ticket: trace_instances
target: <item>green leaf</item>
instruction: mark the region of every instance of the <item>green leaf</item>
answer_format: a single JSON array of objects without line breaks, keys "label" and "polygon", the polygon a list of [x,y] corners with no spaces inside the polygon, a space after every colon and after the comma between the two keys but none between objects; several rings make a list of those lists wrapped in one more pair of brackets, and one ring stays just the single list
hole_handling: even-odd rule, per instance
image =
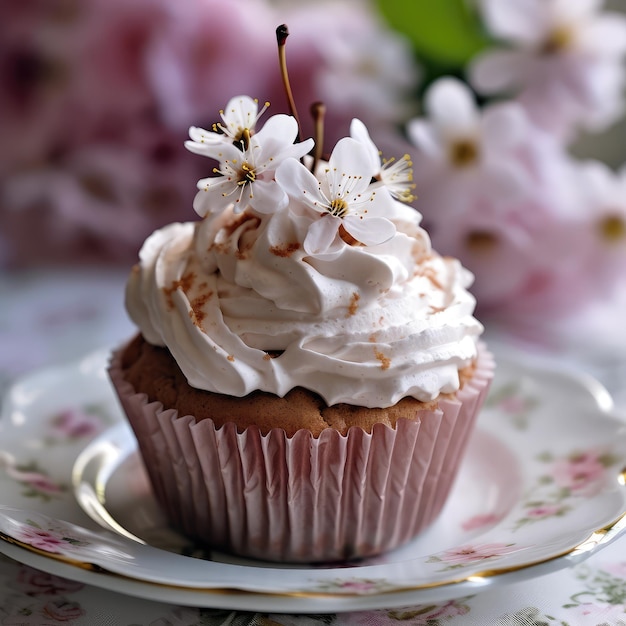
[{"label": "green leaf", "polygon": [[420,56],[424,56],[442,66],[460,67],[486,46],[489,41],[482,28],[480,17],[466,0],[377,0],[378,9],[391,27],[409,38]]}]

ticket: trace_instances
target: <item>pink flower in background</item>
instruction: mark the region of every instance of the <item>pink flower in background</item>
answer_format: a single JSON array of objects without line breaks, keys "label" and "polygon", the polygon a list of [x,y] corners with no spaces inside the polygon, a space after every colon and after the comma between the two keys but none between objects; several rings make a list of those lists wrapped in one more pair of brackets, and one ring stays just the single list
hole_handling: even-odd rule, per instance
[{"label": "pink flower in background", "polygon": [[[375,142],[382,148],[381,138],[393,129],[393,124],[403,121],[418,109],[412,95],[420,82],[421,74],[412,49],[402,35],[387,26],[372,5],[352,0],[323,0],[315,2],[281,4],[277,23],[288,24],[290,35],[287,44],[287,57],[296,103],[299,109],[304,137],[313,136],[313,123],[308,111],[311,103],[322,100],[326,105],[324,140],[327,153],[346,132],[352,118],[357,117],[367,124]],[[267,97],[275,106],[285,107],[285,99],[279,74],[275,72],[270,74],[273,81],[268,87]],[[390,153],[403,153],[393,148]]]},{"label": "pink flower in background", "polygon": [[[247,3],[206,0],[202,2],[185,2],[169,3],[169,16],[156,36],[150,39],[144,50],[149,81],[165,123],[179,132],[186,132],[189,126],[195,124],[209,129],[212,122],[218,122],[217,113],[228,99],[242,93],[251,94],[263,101],[272,99],[265,86],[275,77],[280,80],[277,57],[275,28],[282,22],[266,0],[251,0]],[[286,102],[282,96],[280,103]]]},{"label": "pink flower in background", "polygon": [[460,80],[429,74],[430,87],[420,96],[419,51],[398,31],[389,28],[375,4],[344,0],[276,4],[270,0],[177,2],[166,0],[26,0],[0,4],[0,254],[1,266],[135,262],[138,248],[151,231],[169,222],[196,219],[192,206],[196,181],[206,174],[206,166],[183,150],[184,134],[191,125],[199,132],[220,120],[219,109],[229,98],[245,93],[271,103],[270,114],[289,113],[277,61],[275,29],[282,22],[288,24],[287,63],[301,123],[300,142],[314,133],[310,105],[317,100],[325,103],[324,153],[328,154],[338,138],[346,135],[353,117],[361,119],[384,156],[410,154],[414,189],[408,183],[407,159],[378,171],[392,177],[390,191],[418,197],[416,205],[438,253],[455,256],[477,277],[472,289],[479,303],[478,314],[516,331],[535,334],[543,321],[580,312],[621,285],[626,275],[626,174],[573,159],[563,147],[582,128],[601,129],[624,112],[626,18],[604,10],[602,0],[480,0],[477,13],[491,37],[499,42],[458,70],[482,96],[496,96],[499,100],[480,99]]},{"label": "pink flower in background", "polygon": [[80,591],[85,585],[82,583],[63,578],[34,569],[27,566],[22,566],[19,571],[16,581],[11,584],[22,592],[33,597],[45,595],[54,596]]},{"label": "pink flower in background", "polygon": [[5,611],[6,615],[2,620],[3,626],[49,626],[66,623],[74,623],[74,621],[84,616],[86,613],[79,603],[70,601],[65,598],[61,597],[54,600],[30,603],[26,606],[10,606],[9,610]]},{"label": "pink flower in background", "polygon": [[603,163],[596,161],[587,161],[580,165],[578,190],[586,209],[582,219],[581,238],[580,255],[585,257],[584,262],[596,280],[599,292],[610,292],[620,276],[624,276],[626,272],[626,166],[616,173]]},{"label": "pink flower in background", "polygon": [[[419,83],[421,73],[414,60],[412,51],[407,41],[396,33],[391,32],[374,12],[358,11],[354,2],[349,1],[339,2],[326,0],[316,6],[311,2],[312,10],[318,15],[317,19],[326,23],[320,24],[326,34],[322,41],[315,37],[313,43],[317,47],[322,60],[321,66],[315,75],[319,98],[325,102],[329,110],[341,112],[345,115],[361,117],[372,127],[377,122],[403,119],[416,109],[407,97]],[[299,32],[299,24],[308,25],[309,18],[316,19],[307,11],[298,11],[294,16],[294,32]],[[332,15],[334,24],[330,24],[326,15]]]},{"label": "pink flower in background", "polygon": [[[326,138],[337,132],[345,136],[351,116],[362,108],[388,129],[376,129],[379,135],[389,136],[416,78],[412,52],[399,35],[386,27],[371,7],[349,1],[333,2],[332,11],[318,3],[280,7],[264,0],[243,3],[221,0],[175,3],[164,0],[89,0],[82,2],[51,0],[47,2],[8,2],[0,7],[0,209],[0,261],[6,265],[84,262],[118,262],[125,265],[135,260],[138,247],[152,230],[172,221],[194,219],[192,205],[195,183],[202,174],[200,163],[184,153],[182,133],[191,125],[210,127],[225,99],[246,92],[272,103],[272,112],[288,112],[277,60],[275,26],[289,21],[288,63],[307,138],[313,128],[307,110],[314,99],[328,100]],[[335,71],[344,72],[329,88],[318,85],[318,77]],[[373,50],[371,41],[384,42],[383,49]]]},{"label": "pink flower in background", "polygon": [[515,203],[532,185],[525,167],[515,155],[516,151],[526,138],[528,124],[521,108],[513,103],[492,106],[483,111],[479,109],[469,88],[459,80],[452,78],[440,78],[430,86],[424,97],[425,116],[411,120],[407,127],[408,136],[417,149],[413,154],[414,168],[414,180],[419,201],[418,208],[433,222],[449,223],[450,218],[458,219],[471,210],[473,204],[488,200],[492,206]]},{"label": "pink flower in background", "polygon": [[42,611],[43,616],[58,622],[70,622],[86,614],[79,603],[75,602],[70,602],[63,598],[60,598],[56,600],[51,600],[44,605]]},{"label": "pink flower in background", "polygon": [[412,606],[388,610],[381,610],[362,612],[353,612],[337,615],[334,623],[338,626],[389,626],[400,623],[406,623],[412,626],[427,626],[440,625],[441,621],[468,614],[470,610],[469,606],[456,600],[452,600],[444,603]]},{"label": "pink flower in background", "polygon": [[[120,143],[101,142],[66,154],[57,164],[16,172],[0,191],[4,209],[0,217],[4,233],[13,241],[20,242],[11,250],[14,259],[32,262],[42,262],[45,258],[121,261],[135,258],[138,248],[157,223],[180,216],[193,214],[191,207],[195,180],[176,176],[180,171],[176,164],[178,157],[173,149],[168,159],[170,171],[167,162],[161,164],[156,153],[154,161]],[[37,222],[38,228],[33,230],[32,224]]]},{"label": "pink flower in background", "polygon": [[510,49],[488,50],[474,60],[470,68],[470,81],[482,94],[515,93],[533,120],[556,135],[571,139],[573,127],[579,124],[595,130],[605,127],[619,116],[623,110],[624,73],[621,63],[626,51],[626,18],[616,13],[601,12],[602,2],[585,0],[514,0],[504,3],[499,0],[482,0],[480,4],[488,30],[495,36],[510,43]]}]

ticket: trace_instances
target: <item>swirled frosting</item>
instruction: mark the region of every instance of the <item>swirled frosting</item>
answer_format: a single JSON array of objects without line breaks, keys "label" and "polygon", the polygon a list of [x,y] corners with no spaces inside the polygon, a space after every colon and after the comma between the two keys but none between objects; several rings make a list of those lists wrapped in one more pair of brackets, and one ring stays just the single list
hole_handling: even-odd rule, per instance
[{"label": "swirled frosting", "polygon": [[387,217],[395,226],[395,236],[377,245],[345,245],[328,255],[317,256],[306,253],[303,243],[313,219],[327,219],[297,211],[282,210],[269,214],[233,211],[233,206],[196,222],[170,224],[150,235],[140,253],[140,261],[129,277],[126,294],[127,311],[148,342],[168,348],[192,387],[239,397],[258,389],[282,396],[295,387],[304,387],[321,395],[328,405],[347,403],[370,407],[387,407],[410,395],[425,402],[459,387],[459,369],[469,365],[477,355],[477,339],[484,328],[473,316],[475,301],[467,289],[473,276],[454,259],[441,256],[432,251],[427,233],[419,226],[420,216],[416,210],[396,202]]}]

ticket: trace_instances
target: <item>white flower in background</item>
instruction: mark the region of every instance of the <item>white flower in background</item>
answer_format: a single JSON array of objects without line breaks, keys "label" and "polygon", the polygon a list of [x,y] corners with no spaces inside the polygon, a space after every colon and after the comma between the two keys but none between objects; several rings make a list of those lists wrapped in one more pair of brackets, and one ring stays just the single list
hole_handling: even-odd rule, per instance
[{"label": "white flower in background", "polygon": [[394,198],[407,203],[412,202],[415,198],[413,191],[414,187],[412,163],[407,153],[400,159],[384,159],[379,150],[372,140],[364,123],[357,119],[353,119],[350,126],[350,135],[367,149],[371,162],[374,177],[378,179],[389,191]]},{"label": "white flower in background", "polygon": [[[319,50],[326,62],[316,79],[323,97],[329,108],[367,110],[368,119],[398,119],[407,113],[407,96],[419,81],[419,75],[409,44],[399,34],[386,31],[376,21],[370,24],[346,29],[331,29],[329,37],[325,37]],[[357,13],[353,12],[345,18],[347,23],[354,22]],[[334,2],[331,15],[335,18]]]},{"label": "white flower in background", "polygon": [[230,143],[238,143],[254,134],[257,121],[269,107],[269,103],[265,103],[264,107],[259,111],[257,100],[245,95],[233,98],[229,101],[225,109],[220,111],[222,122],[215,123],[211,131],[192,126],[189,130],[189,134],[192,141],[188,141],[184,144],[191,152],[211,157],[214,153],[213,147]]},{"label": "white flower in background", "polygon": [[411,43],[397,31],[390,29],[373,5],[356,0],[319,0],[307,3],[282,2],[279,7],[280,20],[288,24],[292,34],[289,44],[294,76],[306,78],[297,82],[296,89],[302,102],[324,101],[331,121],[327,134],[333,145],[344,134],[345,125],[356,115],[370,124],[383,121],[387,123],[404,119],[415,111],[413,93],[420,81],[421,71],[417,65]]},{"label": "white flower in background", "polygon": [[516,157],[516,152],[524,140],[527,129],[527,120],[522,109],[514,103],[493,105],[480,110],[476,104],[471,90],[462,82],[453,78],[440,78],[426,92],[424,101],[426,117],[413,119],[407,125],[408,137],[419,150],[414,156],[415,168],[415,180],[421,204],[431,217],[444,219],[453,214],[459,214],[482,197],[489,198],[490,202],[509,204],[529,189],[530,183],[523,165]]},{"label": "white flower in background", "polygon": [[516,94],[535,122],[567,139],[572,131],[572,126],[580,124],[590,129],[599,130],[615,120],[621,113],[623,105],[624,72],[621,64],[626,53],[626,18],[616,13],[600,11],[603,3],[598,0],[483,0],[481,4],[487,29],[495,36],[510,43],[510,49],[488,50],[474,59],[469,69],[470,83],[483,94],[511,93]]},{"label": "white flower in background", "polygon": [[622,271],[626,269],[626,166],[616,173],[603,163],[596,161],[589,161],[580,165],[579,170],[580,193],[587,208],[587,216],[590,222],[589,229],[596,244],[595,249],[622,259]]},{"label": "white flower in background", "polygon": [[380,244],[392,238],[396,231],[395,225],[384,215],[393,213],[395,201],[384,187],[375,188],[370,182],[374,172],[370,156],[366,148],[354,139],[347,137],[337,142],[326,167],[318,169],[318,177],[314,176],[302,163],[293,159],[284,161],[276,173],[276,179],[292,198],[319,214],[319,218],[312,222],[303,244],[304,250],[311,255],[332,254],[341,248],[342,239],[350,241],[350,237],[360,244],[369,245]]},{"label": "white flower in background", "polygon": [[312,139],[294,144],[298,131],[296,120],[290,116],[281,114],[270,117],[261,130],[237,144],[228,143],[211,145],[206,144],[202,154],[219,160],[219,166],[214,169],[216,176],[198,180],[199,191],[194,200],[194,209],[201,217],[222,211],[232,204],[236,213],[242,212],[249,206],[261,213],[271,213],[286,206],[288,199],[284,191],[274,180],[275,170],[282,161],[292,157],[298,160],[311,150],[314,144]]}]

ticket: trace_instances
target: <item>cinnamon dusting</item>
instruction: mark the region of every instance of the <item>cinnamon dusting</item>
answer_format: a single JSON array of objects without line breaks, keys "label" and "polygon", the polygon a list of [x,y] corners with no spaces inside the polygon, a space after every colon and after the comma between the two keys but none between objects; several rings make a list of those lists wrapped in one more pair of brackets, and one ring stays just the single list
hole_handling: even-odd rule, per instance
[{"label": "cinnamon dusting", "polygon": [[289,243],[282,246],[270,246],[270,252],[275,255],[282,258],[288,258],[292,256],[294,252],[300,249],[301,246],[299,242],[295,242],[293,243]]},{"label": "cinnamon dusting", "polygon": [[377,350],[375,350],[375,355],[376,359],[380,361],[382,370],[388,370],[391,364],[391,359],[387,357],[381,352]]},{"label": "cinnamon dusting", "polygon": [[192,288],[196,275],[192,272],[190,272],[182,276],[181,279],[173,281],[170,287],[163,287],[162,290],[166,298],[166,303],[169,310],[173,310],[174,306],[173,295],[178,289],[182,289],[186,293]]},{"label": "cinnamon dusting", "polygon": [[351,296],[351,300],[348,309],[348,316],[352,316],[355,315],[358,309],[358,303],[360,299],[360,294],[357,292],[353,292]]},{"label": "cinnamon dusting", "polygon": [[206,313],[203,309],[204,306],[213,295],[213,291],[207,291],[194,298],[190,303],[191,308],[190,317],[193,312],[192,320],[195,325],[202,330],[204,330],[202,323],[206,317]]}]

